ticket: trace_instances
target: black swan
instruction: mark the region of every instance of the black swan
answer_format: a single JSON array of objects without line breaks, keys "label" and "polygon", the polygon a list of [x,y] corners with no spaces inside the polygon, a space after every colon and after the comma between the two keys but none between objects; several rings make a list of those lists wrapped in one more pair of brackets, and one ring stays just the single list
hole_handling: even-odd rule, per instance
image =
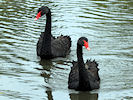
[{"label": "black swan", "polygon": [[88,43],[88,39],[86,37],[83,37],[79,38],[79,39],[77,43],[77,62],[74,61],[72,62],[73,66],[72,65],[71,70],[69,74],[68,84],[68,88],[71,89],[73,89],[81,91],[89,91],[94,89],[98,89],[99,87],[100,82],[100,78],[98,72],[99,70],[97,66],[98,66],[97,62],[95,60],[93,61],[88,60],[86,61],[88,62],[84,63],[82,55],[82,46],[85,46],[87,50],[90,50]]},{"label": "black swan", "polygon": [[64,36],[62,35],[56,38],[52,36],[51,31],[51,13],[50,9],[46,6],[42,6],[42,7],[38,9],[38,13],[35,19],[36,20],[38,19],[45,14],[46,14],[46,21],[45,32],[42,32],[40,36],[39,40],[37,44],[37,55],[40,56],[41,59],[49,59],[57,57],[65,57],[68,53],[69,55],[71,44],[71,38],[68,36]]}]

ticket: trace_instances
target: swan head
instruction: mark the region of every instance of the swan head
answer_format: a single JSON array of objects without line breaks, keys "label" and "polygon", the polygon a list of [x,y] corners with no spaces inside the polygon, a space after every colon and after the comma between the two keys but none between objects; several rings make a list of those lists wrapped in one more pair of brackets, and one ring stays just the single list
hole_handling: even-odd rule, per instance
[{"label": "swan head", "polygon": [[47,6],[43,6],[38,9],[38,13],[35,19],[36,20],[37,20],[42,16],[45,14],[47,14],[51,11],[50,10]]},{"label": "swan head", "polygon": [[89,52],[90,49],[88,42],[88,39],[85,37],[80,37],[78,41],[78,44],[85,47]]}]

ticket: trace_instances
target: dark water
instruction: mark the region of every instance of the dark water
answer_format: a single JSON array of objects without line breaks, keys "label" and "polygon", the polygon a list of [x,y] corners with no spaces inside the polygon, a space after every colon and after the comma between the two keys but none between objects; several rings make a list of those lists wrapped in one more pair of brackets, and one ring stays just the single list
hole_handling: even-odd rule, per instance
[{"label": "dark water", "polygon": [[[122,99],[127,100],[133,100],[133,0],[0,0],[0,100],[109,100],[118,100]],[[89,59],[95,59],[99,63],[101,82],[100,89],[89,92],[78,92],[67,88],[68,75],[70,71],[70,65],[69,61],[76,60],[76,45],[77,39],[82,36],[88,37],[91,51],[84,50],[84,60]],[[38,21],[34,21],[35,15],[36,17],[38,7],[43,6],[41,5],[45,5],[51,8],[52,14],[52,33],[54,36],[58,36],[62,34],[71,36],[72,40],[72,46],[70,55],[65,58],[59,58],[48,61],[41,61],[36,55],[36,44],[41,33],[44,29],[45,21],[46,21],[45,17],[40,18]]]}]

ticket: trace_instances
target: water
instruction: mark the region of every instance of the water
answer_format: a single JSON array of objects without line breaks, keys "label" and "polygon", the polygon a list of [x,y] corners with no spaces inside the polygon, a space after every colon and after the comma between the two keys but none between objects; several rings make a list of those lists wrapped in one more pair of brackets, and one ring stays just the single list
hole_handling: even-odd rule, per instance
[{"label": "water", "polygon": [[[0,100],[101,100],[115,99],[133,100],[133,66],[133,24],[133,0],[44,0],[1,0],[0,3]],[[99,72],[101,80],[100,89],[89,92],[80,92],[67,89],[68,76],[70,69],[71,63],[68,63],[69,61],[76,60],[76,47],[77,39],[82,36],[89,38],[89,43],[91,50],[90,52],[84,49],[84,60],[89,59],[95,59],[99,64],[100,72]],[[38,21],[34,21],[35,15],[36,17],[38,7],[43,6],[41,5],[45,5],[51,8],[52,14],[52,33],[54,36],[58,36],[62,34],[71,36],[72,42],[72,46],[70,55],[65,58],[58,58],[47,61],[41,61],[36,55],[36,44],[41,33],[44,29],[45,21],[46,21],[45,17],[40,18]]]}]

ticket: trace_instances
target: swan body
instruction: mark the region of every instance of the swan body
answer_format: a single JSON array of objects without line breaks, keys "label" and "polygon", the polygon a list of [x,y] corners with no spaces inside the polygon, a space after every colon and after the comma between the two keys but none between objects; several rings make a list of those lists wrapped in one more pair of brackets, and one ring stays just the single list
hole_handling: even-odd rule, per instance
[{"label": "swan body", "polygon": [[45,14],[46,14],[46,21],[45,32],[42,32],[38,41],[36,51],[37,49],[37,55],[41,57],[39,58],[45,59],[49,59],[57,57],[64,57],[69,54],[71,45],[71,38],[68,36],[64,36],[62,35],[56,38],[53,35],[52,37],[51,30],[51,12],[49,8],[45,6],[42,6],[42,7],[38,9],[38,13],[35,19],[36,20],[37,20],[42,16]]},{"label": "swan body", "polygon": [[[98,63],[94,60],[95,61],[87,60],[86,63],[84,63],[82,55],[82,46],[85,46],[87,50],[87,47],[89,51],[90,50],[87,42],[88,42],[88,39],[84,37],[82,37],[78,40],[77,47],[77,61],[73,61],[72,63],[73,67],[72,65],[71,70],[69,74],[68,84],[68,88],[71,89],[73,89],[83,91],[89,91],[94,89],[98,89],[100,84],[100,78],[98,72],[99,71],[98,67]],[[85,44],[86,42],[87,44]]]}]

